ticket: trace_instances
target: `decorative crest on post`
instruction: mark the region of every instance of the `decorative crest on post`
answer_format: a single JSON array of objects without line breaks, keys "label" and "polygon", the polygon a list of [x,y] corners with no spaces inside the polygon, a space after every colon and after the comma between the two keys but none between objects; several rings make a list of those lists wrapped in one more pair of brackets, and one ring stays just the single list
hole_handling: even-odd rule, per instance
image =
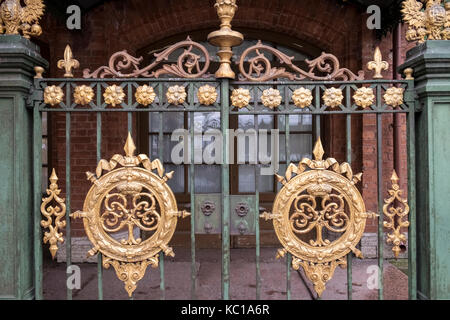
[{"label": "decorative crest on post", "polygon": [[379,47],[377,46],[374,53],[374,60],[369,62],[368,62],[367,66],[368,70],[374,70],[374,74],[373,78],[376,79],[383,79],[383,77],[381,73],[382,70],[388,70],[389,66],[389,62],[383,61],[381,51]]},{"label": "decorative crest on post", "polygon": [[39,20],[43,15],[45,6],[42,0],[24,0],[25,6],[22,7],[20,0],[4,0],[0,6],[0,34],[9,34],[13,35],[22,33],[23,37],[28,38],[31,36],[38,36],[42,34],[42,29],[39,24]]},{"label": "decorative crest on post", "polygon": [[423,3],[416,0],[405,0],[402,4],[402,8],[403,20],[410,26],[406,34],[406,39],[409,41],[417,41],[421,44],[427,40],[450,40],[450,3],[446,0],[444,5],[442,0],[425,0],[426,6],[424,10]]},{"label": "decorative crest on post", "polygon": [[220,30],[212,32],[208,36],[208,40],[210,44],[219,47],[220,49],[217,54],[220,59],[220,66],[218,70],[215,74],[215,78],[226,78],[235,79],[235,74],[231,68],[232,47],[240,45],[243,41],[244,38],[242,34],[231,29],[231,22],[238,7],[236,4],[236,0],[216,0],[215,7],[220,20],[221,20]]}]

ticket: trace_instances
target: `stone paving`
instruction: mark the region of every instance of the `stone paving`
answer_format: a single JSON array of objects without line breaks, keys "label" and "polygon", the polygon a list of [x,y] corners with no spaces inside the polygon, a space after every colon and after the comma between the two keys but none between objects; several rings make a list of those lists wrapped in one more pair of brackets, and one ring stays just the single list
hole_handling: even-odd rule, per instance
[{"label": "stone paving", "polygon": [[[230,280],[231,284],[230,297],[235,300],[252,300],[256,298],[255,293],[256,282],[255,277],[254,249],[231,249]],[[197,298],[203,300],[220,299],[221,291],[221,250],[209,249],[198,249],[197,254]],[[176,258],[165,259],[165,269],[166,299],[181,300],[190,300],[190,282],[191,266],[189,249],[175,248]],[[286,299],[286,260],[275,260],[276,248],[261,248],[261,274],[262,280],[261,299]],[[368,284],[372,283],[370,278],[374,273],[373,266],[378,264],[376,259],[353,259],[353,298],[358,300],[377,299],[377,290],[368,288]],[[66,264],[46,261],[44,269],[44,295],[46,299],[57,300],[66,298]],[[385,299],[408,299],[408,280],[406,275],[387,261],[384,268],[384,289]],[[97,299],[97,265],[85,263],[79,265],[81,269],[81,289],[73,292],[73,299]],[[135,292],[134,299],[141,300],[145,299],[156,300],[161,298],[159,269],[149,268],[144,278],[138,283],[138,287]],[[333,279],[328,282],[326,290],[323,294],[322,299],[326,300],[330,299],[343,300],[347,299],[346,282],[346,269],[337,268]],[[122,282],[118,280],[115,273],[112,268],[103,271],[104,299],[129,299]],[[305,283],[299,273],[292,271],[291,289],[293,300],[311,300],[312,285],[308,281]]]}]

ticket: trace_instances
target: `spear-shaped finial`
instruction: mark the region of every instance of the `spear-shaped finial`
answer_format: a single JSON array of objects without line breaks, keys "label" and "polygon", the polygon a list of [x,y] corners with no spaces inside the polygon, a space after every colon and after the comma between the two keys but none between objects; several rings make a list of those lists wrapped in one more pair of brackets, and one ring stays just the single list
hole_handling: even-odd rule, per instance
[{"label": "spear-shaped finial", "polygon": [[319,137],[315,145],[313,152],[314,156],[316,161],[320,161],[323,160],[324,150],[321,141],[320,137]]},{"label": "spear-shaped finial", "polygon": [[67,45],[64,52],[64,59],[58,61],[57,65],[59,69],[65,69],[65,72],[64,77],[69,78],[73,78],[72,68],[76,68],[75,69],[79,67],[80,65],[79,61],[73,58],[73,56],[71,48],[69,45]]},{"label": "spear-shaped finial", "polygon": [[399,179],[398,175],[397,175],[395,170],[394,169],[391,177],[391,180],[393,184],[397,184],[399,180]]},{"label": "spear-shaped finial", "polygon": [[383,79],[383,77],[381,73],[381,71],[386,70],[388,70],[389,66],[389,62],[383,61],[381,51],[379,47],[376,47],[374,54],[374,60],[369,62],[368,61],[367,68],[370,70],[374,70],[375,75],[372,77],[375,79]]},{"label": "spear-shaped finial", "polygon": [[125,146],[124,145],[124,150],[127,157],[133,157],[136,149],[136,147],[133,140],[130,132],[129,131],[128,135]]},{"label": "spear-shaped finial", "polygon": [[51,175],[49,179],[50,183],[51,182],[50,186],[50,190],[56,190],[58,187],[57,183],[58,179],[58,178],[56,174],[54,167],[53,169]]}]

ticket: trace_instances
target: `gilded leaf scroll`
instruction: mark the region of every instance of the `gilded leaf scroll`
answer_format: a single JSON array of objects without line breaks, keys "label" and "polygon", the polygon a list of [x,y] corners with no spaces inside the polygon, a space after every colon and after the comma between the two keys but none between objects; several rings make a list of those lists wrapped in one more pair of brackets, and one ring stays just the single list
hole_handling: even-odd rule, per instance
[{"label": "gilded leaf scroll", "polygon": [[[388,191],[390,197],[384,200],[383,213],[389,220],[383,222],[384,227],[392,231],[387,236],[387,244],[392,243],[393,245],[392,251],[397,259],[401,250],[401,245],[405,245],[407,240],[405,235],[401,231],[402,228],[409,228],[409,223],[407,219],[410,210],[407,199],[403,198],[402,197],[403,190],[398,186],[399,179],[394,169],[391,179],[392,185],[392,189],[388,190]],[[396,201],[397,203],[400,206],[396,206]]]},{"label": "gilded leaf scroll", "polygon": [[[66,221],[61,219],[65,218],[66,210],[65,199],[59,197],[61,191],[57,185],[58,178],[53,168],[50,178],[50,185],[46,192],[48,197],[42,199],[42,203],[40,208],[42,215],[47,219],[41,221],[41,226],[44,228],[48,228],[48,232],[45,232],[43,239],[44,244],[49,243],[50,245],[50,250],[53,260],[56,254],[58,250],[58,243],[63,243],[64,239],[63,234],[59,231],[66,226]],[[55,206],[50,205],[54,202]],[[54,217],[54,223],[52,222]]]},{"label": "gilded leaf scroll", "polygon": [[[148,266],[158,267],[158,255],[160,251],[169,256],[174,256],[173,249],[167,245],[172,237],[176,227],[177,219],[187,217],[190,213],[183,211],[178,211],[175,196],[166,182],[172,178],[173,172],[165,174],[163,166],[159,160],[152,161],[145,155],[134,156],[136,147],[129,133],[124,149],[125,155],[114,155],[110,161],[100,160],[95,174],[87,171],[87,178],[93,184],[86,197],[83,210],[72,214],[72,218],[82,218],[87,236],[94,247],[87,253],[92,256],[101,251],[104,257],[103,266],[107,268],[113,266],[119,279],[124,282],[125,289],[131,297],[136,288],[138,281],[142,279]],[[142,239],[140,235],[141,231],[151,232],[148,239]],[[117,169],[118,164],[123,167]]]},{"label": "gilded leaf scroll", "polygon": [[304,158],[298,165],[290,164],[283,178],[277,174],[277,178],[284,186],[277,195],[273,207],[272,213],[263,213],[260,217],[267,220],[272,219],[277,236],[284,248],[278,251],[277,257],[283,257],[287,251],[293,255],[292,266],[297,271],[301,266],[314,285],[316,292],[320,297],[325,289],[326,282],[331,279],[337,266],[346,267],[345,256],[352,251],[357,257],[362,258],[362,254],[356,247],[360,240],[365,229],[366,219],[378,216],[366,211],[364,202],[355,184],[361,181],[362,174],[354,175],[352,169],[348,163],[339,164],[334,158],[323,159],[324,151],[319,137],[313,152],[315,160]]}]

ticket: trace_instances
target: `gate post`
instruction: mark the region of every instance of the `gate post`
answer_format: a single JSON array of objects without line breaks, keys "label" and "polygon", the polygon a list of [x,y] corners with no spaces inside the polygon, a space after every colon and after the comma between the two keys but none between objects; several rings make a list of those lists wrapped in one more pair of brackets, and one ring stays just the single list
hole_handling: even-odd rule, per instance
[{"label": "gate post", "polygon": [[450,232],[450,91],[450,41],[440,40],[428,41],[408,51],[405,63],[399,69],[414,68],[415,87],[418,98],[416,105],[415,130],[416,159],[417,229],[417,290],[419,299],[450,299],[450,254],[449,250]]},{"label": "gate post", "polygon": [[31,109],[27,109],[26,102],[29,97],[34,75],[34,66],[46,66],[47,62],[41,57],[38,46],[18,35],[0,35],[0,124],[1,128],[0,141],[0,246],[1,267],[0,278],[0,299],[34,299],[33,215],[33,160],[32,156],[33,140],[33,113]]}]

